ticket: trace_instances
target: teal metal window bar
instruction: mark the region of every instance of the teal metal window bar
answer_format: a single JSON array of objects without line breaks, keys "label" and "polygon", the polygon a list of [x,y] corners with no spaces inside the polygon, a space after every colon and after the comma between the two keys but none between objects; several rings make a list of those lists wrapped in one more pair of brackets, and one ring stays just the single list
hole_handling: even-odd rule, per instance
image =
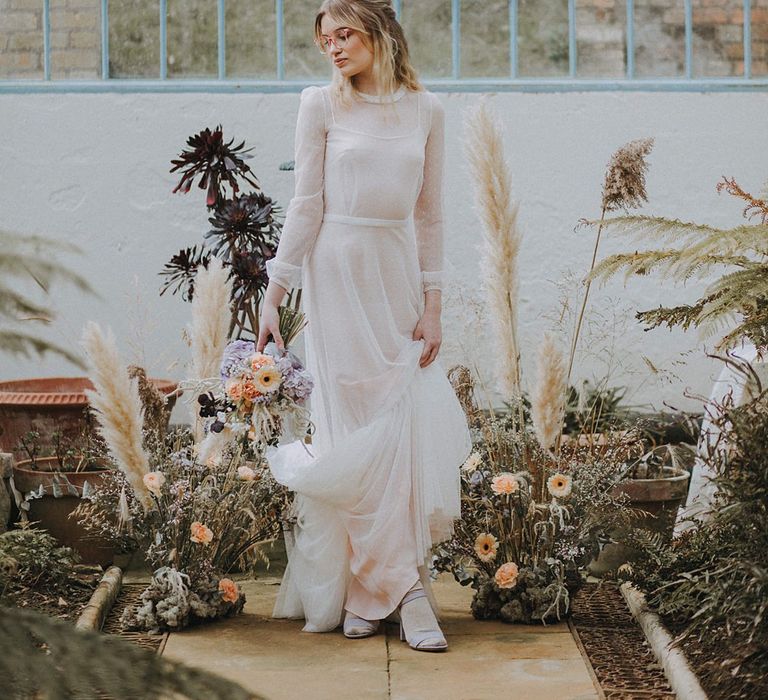
[{"label": "teal metal window bar", "polygon": [[[692,74],[693,52],[693,15],[692,0],[684,0],[684,76],[677,78],[637,78],[635,68],[635,37],[634,0],[626,0],[626,69],[624,78],[584,79],[577,77],[576,0],[568,0],[568,76],[561,78],[538,78],[520,77],[518,54],[518,0],[509,0],[509,78],[461,78],[461,0],[451,0],[451,74],[449,78],[424,79],[425,86],[434,91],[480,92],[522,91],[527,92],[598,91],[626,90],[711,92],[716,91],[765,91],[768,87],[768,77],[752,77],[751,42],[751,0],[743,0],[743,75],[723,78],[694,78]],[[101,0],[101,78],[96,80],[51,79],[51,53],[50,0],[43,0],[43,78],[28,80],[0,79],[0,93],[67,92],[296,92],[317,81],[312,79],[298,80],[285,80],[284,0],[275,0],[276,32],[276,68],[274,80],[227,78],[225,19],[225,0],[217,0],[217,77],[213,79],[168,78],[167,63],[167,0],[159,0],[160,22],[159,38],[160,56],[157,79],[116,79],[109,76],[109,23],[108,0]],[[398,17],[402,14],[402,0],[393,0]]]}]

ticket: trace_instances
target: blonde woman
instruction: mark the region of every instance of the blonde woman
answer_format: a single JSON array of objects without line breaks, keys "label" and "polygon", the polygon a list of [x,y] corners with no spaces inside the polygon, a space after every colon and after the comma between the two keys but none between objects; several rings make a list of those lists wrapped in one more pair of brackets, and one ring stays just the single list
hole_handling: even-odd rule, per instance
[{"label": "blonde woman", "polygon": [[332,65],[333,79],[329,85],[307,87],[301,94],[295,141],[295,195],[289,204],[276,257],[268,262],[269,282],[262,311],[258,349],[263,349],[270,335],[281,348],[277,309],[289,287],[302,287],[307,365],[316,380],[310,406],[316,429],[311,447],[299,441],[270,449],[266,457],[277,480],[296,492],[295,541],[272,616],[305,619],[304,632],[332,631],[341,624],[348,638],[374,635],[389,615],[400,621],[400,636],[414,649],[437,652],[448,648],[438,620],[427,568],[432,544],[448,537],[459,514],[459,468],[472,448],[464,414],[436,357],[441,343],[441,276],[443,257],[443,204],[444,110],[437,96],[423,89],[409,60],[407,43],[389,0],[324,0],[315,19],[315,41]]}]

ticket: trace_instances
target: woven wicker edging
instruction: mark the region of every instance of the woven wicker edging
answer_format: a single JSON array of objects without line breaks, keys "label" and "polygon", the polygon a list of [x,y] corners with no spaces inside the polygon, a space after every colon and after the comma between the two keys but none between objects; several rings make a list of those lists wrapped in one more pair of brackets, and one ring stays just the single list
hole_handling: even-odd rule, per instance
[{"label": "woven wicker edging", "polygon": [[649,608],[644,594],[628,583],[620,585],[620,590],[632,615],[637,621],[644,633],[647,641],[657,660],[664,670],[668,682],[680,700],[707,700],[708,696],[701,686],[697,677],[691,668],[685,655],[681,649],[672,646],[673,638],[657,614]]},{"label": "woven wicker edging", "polygon": [[80,615],[75,625],[76,629],[100,631],[108,614],[120,591],[122,583],[122,570],[116,566],[112,566],[107,569],[92,596]]}]

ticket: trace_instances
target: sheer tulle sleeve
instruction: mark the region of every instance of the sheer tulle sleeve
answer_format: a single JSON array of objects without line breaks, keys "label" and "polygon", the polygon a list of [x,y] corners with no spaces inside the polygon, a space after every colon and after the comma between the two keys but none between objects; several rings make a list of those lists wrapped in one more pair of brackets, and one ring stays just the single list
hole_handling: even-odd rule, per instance
[{"label": "sheer tulle sleeve", "polygon": [[435,94],[430,94],[431,102],[431,120],[430,129],[425,148],[424,176],[421,190],[414,209],[414,221],[420,267],[422,275],[422,284],[424,291],[442,288],[444,222],[443,221],[443,179],[444,147],[444,107]]},{"label": "sheer tulle sleeve", "polygon": [[324,208],[324,164],[326,141],[326,125],[324,99],[319,86],[309,86],[301,92],[295,136],[295,162],[294,166],[295,192],[288,206],[276,255],[265,264],[269,278],[285,289],[302,287],[301,271],[304,258],[311,249],[322,223]]}]

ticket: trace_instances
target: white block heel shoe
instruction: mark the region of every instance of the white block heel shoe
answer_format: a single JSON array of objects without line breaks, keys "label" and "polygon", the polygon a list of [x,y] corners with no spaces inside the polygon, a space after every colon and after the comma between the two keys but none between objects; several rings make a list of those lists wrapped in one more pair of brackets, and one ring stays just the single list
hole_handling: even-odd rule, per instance
[{"label": "white block heel shoe", "polygon": [[447,642],[440,629],[423,587],[408,590],[398,609],[400,621],[400,639],[407,642],[412,649],[424,651],[445,651],[448,646]]},{"label": "white block heel shoe", "polygon": [[371,621],[359,617],[349,611],[346,611],[343,626],[343,633],[348,638],[361,638],[374,635],[378,631],[379,625],[379,620]]}]

